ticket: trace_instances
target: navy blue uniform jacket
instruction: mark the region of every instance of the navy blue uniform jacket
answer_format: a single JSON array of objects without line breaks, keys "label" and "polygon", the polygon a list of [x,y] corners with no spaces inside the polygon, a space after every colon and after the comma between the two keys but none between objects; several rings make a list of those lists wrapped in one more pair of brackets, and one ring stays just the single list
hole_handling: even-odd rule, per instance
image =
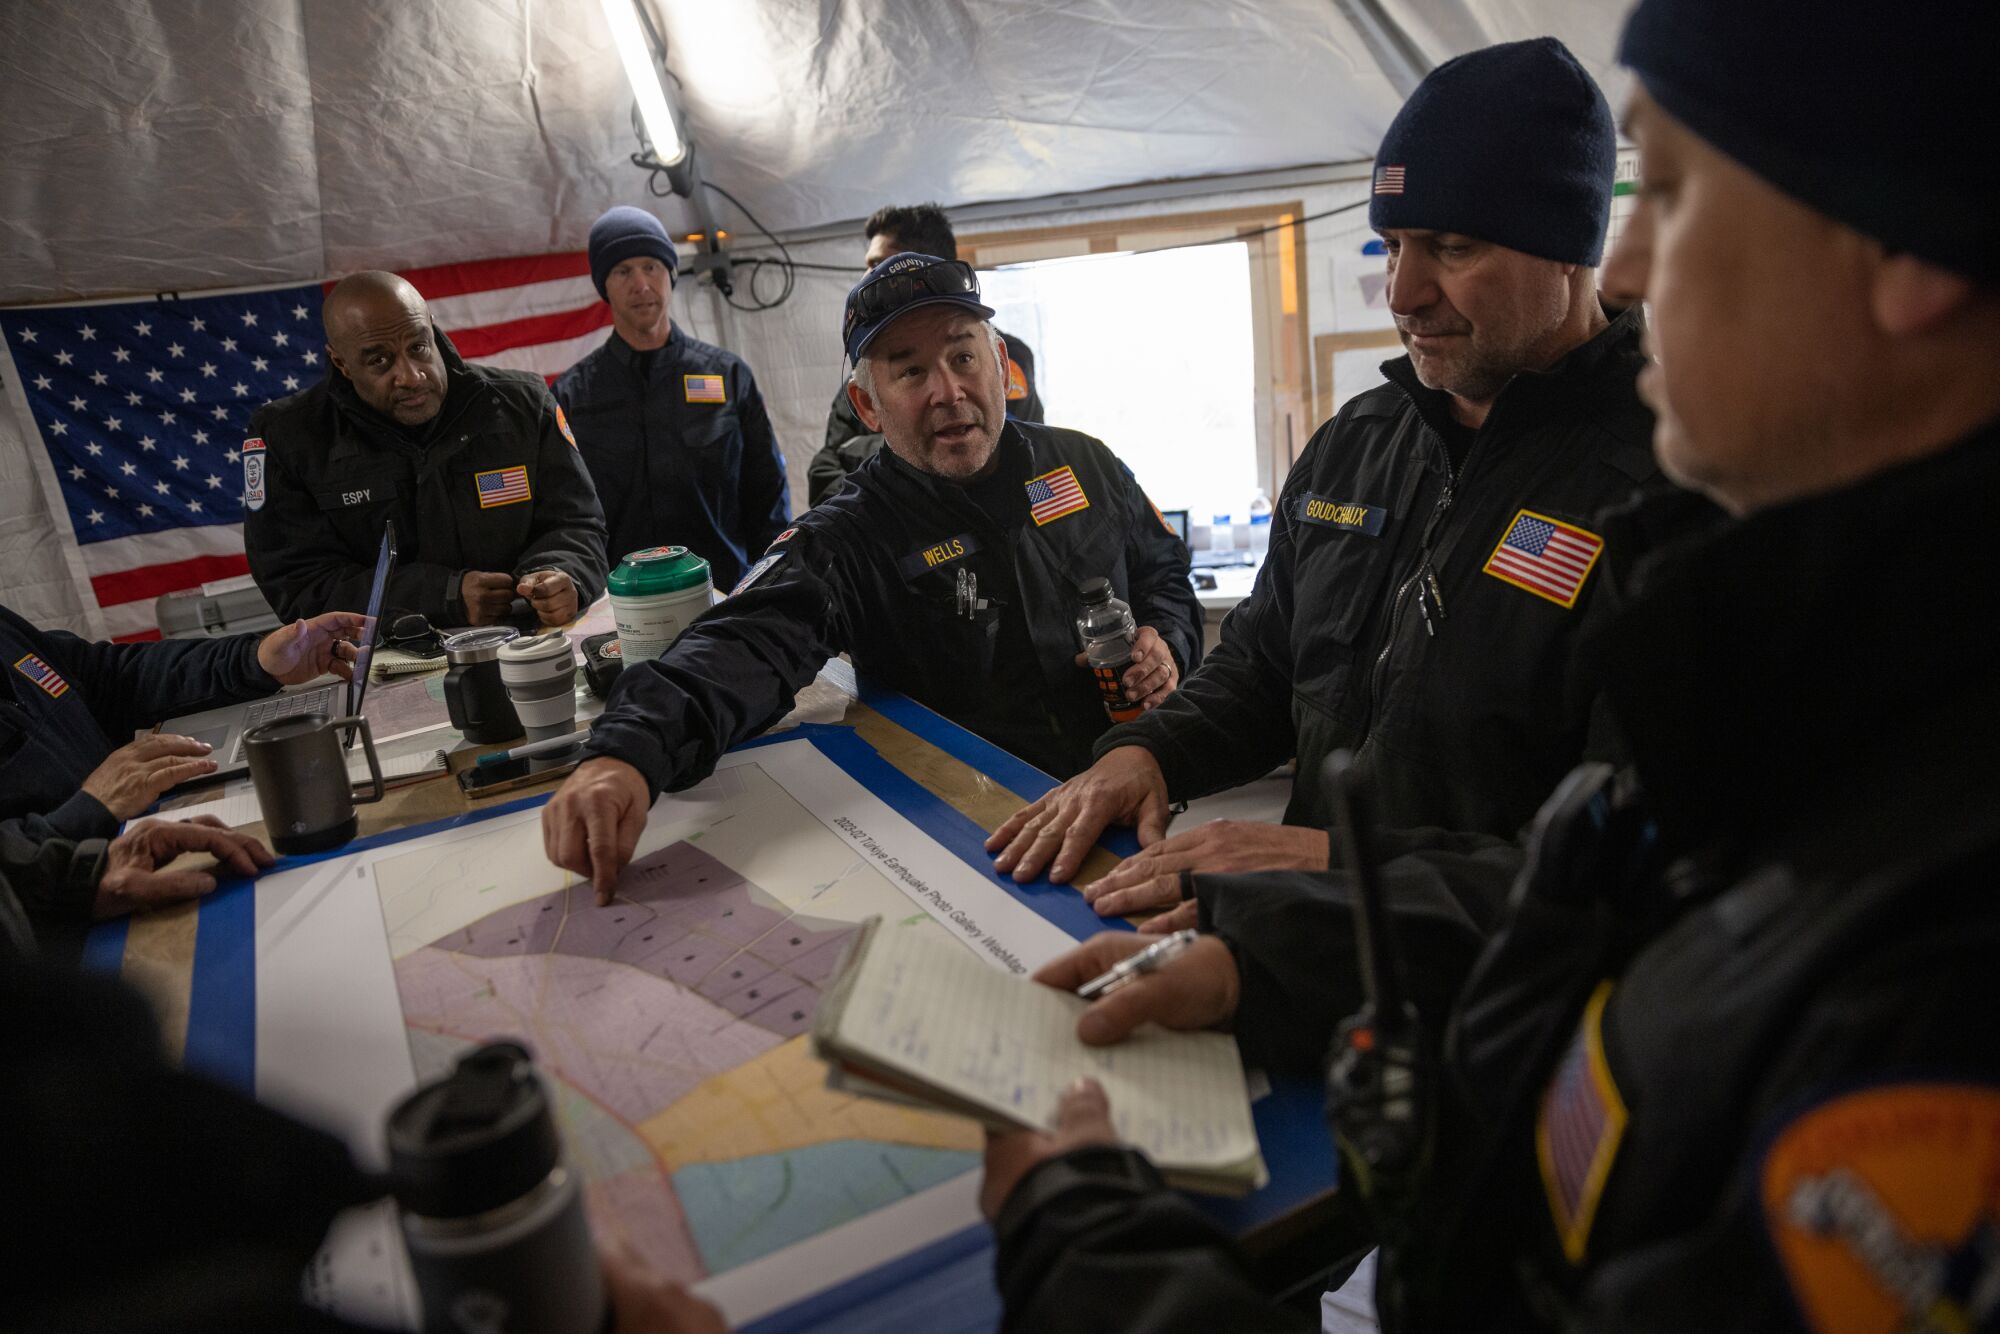
[{"label": "navy blue uniform jacket", "polygon": [[[1252,780],[1296,755],[1299,770],[1287,822],[1325,827],[1333,823],[1320,769],[1330,751],[1352,749],[1375,794],[1377,819],[1390,828],[1438,827],[1511,838],[1578,758],[1617,758],[1617,742],[1601,714],[1600,674],[1583,647],[1624,601],[1616,570],[1662,540],[1715,517],[1713,505],[1671,486],[1651,456],[1652,417],[1633,387],[1641,361],[1639,312],[1634,307],[1545,372],[1518,374],[1505,386],[1457,467],[1442,441],[1453,426],[1445,394],[1420,384],[1406,356],[1384,365],[1390,383],[1357,396],[1316,433],[1286,481],[1273,517],[1269,554],[1251,595],[1230,614],[1204,668],[1158,709],[1105,735],[1097,749],[1142,744],[1157,756],[1173,799],[1186,800]],[[1614,536],[1600,516],[1645,494],[1680,497],[1639,530]]]},{"label": "navy blue uniform jacket", "polygon": [[272,694],[279,684],[256,664],[257,634],[220,639],[124,644],[90,642],[63,631],[41,631],[11,611],[0,606],[0,659],[5,659],[0,688],[0,821],[19,822],[27,837],[79,839],[111,837],[119,823],[95,798],[80,791],[84,779],[115,749],[131,740],[134,732],[175,716]]},{"label": "navy blue uniform jacket", "polygon": [[[586,749],[632,762],[654,790],[683,788],[705,778],[722,752],[776,722],[828,658],[846,650],[864,681],[901,692],[1059,777],[1087,765],[1092,741],[1109,725],[1086,670],[1075,665],[1078,587],[1093,577],[1108,577],[1141,626],[1151,625],[1169,644],[1185,674],[1200,660],[1200,608],[1188,580],[1188,550],[1165,526],[1124,465],[1101,442],[1077,432],[1010,422],[1001,433],[1001,469],[1026,481],[1072,469],[1087,506],[1035,524],[1023,493],[1017,519],[1004,528],[961,488],[921,472],[884,450],[866,462],[846,486],[783,533],[738,592],[699,619],[660,661],[627,665]],[[972,573],[991,604],[969,618],[959,613],[954,589],[961,570]]]},{"label": "navy blue uniform jacket", "polygon": [[717,588],[733,587],[749,564],[788,523],[791,510],[784,465],[763,400],[747,365],[732,353],[690,337],[676,326],[642,371],[640,355],[616,333],[557,380],[554,386],[603,505],[610,534],[609,553],[613,566],[625,553],[665,544],[684,545],[710,563]]},{"label": "navy blue uniform jacket", "polygon": [[244,532],[247,557],[259,587],[283,618],[365,608],[385,519],[395,522],[400,559],[384,598],[387,608],[424,613],[438,627],[467,623],[459,585],[468,569],[516,575],[552,568],[569,575],[585,608],[603,592],[607,573],[603,517],[589,479],[563,429],[556,404],[538,375],[466,364],[440,331],[436,344],[447,375],[447,398],[438,415],[420,432],[405,431],[364,405],[345,376],[330,367],[326,380],[257,411],[250,430],[266,444],[266,499],[247,491]]}]

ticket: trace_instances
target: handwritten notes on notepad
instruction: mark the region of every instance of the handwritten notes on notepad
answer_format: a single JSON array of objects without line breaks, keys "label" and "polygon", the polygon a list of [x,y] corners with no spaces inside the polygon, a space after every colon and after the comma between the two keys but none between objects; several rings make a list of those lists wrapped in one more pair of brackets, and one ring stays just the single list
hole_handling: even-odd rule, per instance
[{"label": "handwritten notes on notepad", "polygon": [[976,1117],[993,1124],[1053,1129],[1061,1092],[1079,1076],[1094,1077],[1104,1086],[1120,1137],[1146,1151],[1167,1177],[1189,1187],[1240,1195],[1266,1179],[1237,1046],[1226,1034],[1170,1032],[1149,1026],[1115,1047],[1087,1048],[1075,1036],[1075,1021],[1087,1003],[1074,996],[990,968],[957,945],[876,921],[867,925],[815,1016],[815,1050],[835,1065],[834,1083],[855,1092],[919,1103]]}]

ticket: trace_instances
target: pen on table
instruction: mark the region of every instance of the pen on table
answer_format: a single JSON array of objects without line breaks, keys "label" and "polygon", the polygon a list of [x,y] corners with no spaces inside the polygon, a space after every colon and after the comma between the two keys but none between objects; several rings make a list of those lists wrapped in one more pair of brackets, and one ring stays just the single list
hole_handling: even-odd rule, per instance
[{"label": "pen on table", "polygon": [[1148,974],[1158,970],[1191,948],[1199,936],[1195,929],[1183,929],[1165,937],[1144,949],[1122,960],[1078,988],[1076,994],[1087,1000],[1094,1000],[1110,994]]},{"label": "pen on table", "polygon": [[586,728],[573,733],[523,744],[506,750],[479,756],[474,763],[481,765],[495,764],[518,758],[532,757],[569,748],[589,738],[591,734],[590,729]]}]

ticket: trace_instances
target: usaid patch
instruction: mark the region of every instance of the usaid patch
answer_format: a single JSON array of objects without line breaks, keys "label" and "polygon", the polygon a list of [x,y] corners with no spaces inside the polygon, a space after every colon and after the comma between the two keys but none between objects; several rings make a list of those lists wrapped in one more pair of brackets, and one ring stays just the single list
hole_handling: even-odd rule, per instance
[{"label": "usaid patch", "polygon": [[245,441],[242,456],[244,475],[244,503],[246,508],[253,511],[262,509],[266,499],[266,484],[264,444],[261,439]]},{"label": "usaid patch", "polygon": [[25,655],[14,664],[15,669],[53,698],[61,698],[70,689],[67,681],[44,661],[36,655],[30,653]]},{"label": "usaid patch", "polygon": [[906,580],[914,579],[927,572],[950,564],[979,551],[981,547],[975,535],[964,533],[927,547],[900,559],[899,567]]},{"label": "usaid patch", "polygon": [[1292,517],[1301,522],[1359,533],[1371,537],[1379,537],[1385,529],[1388,517],[1387,509],[1359,502],[1332,499],[1305,492],[1294,499],[1291,505]]},{"label": "usaid patch", "polygon": [[721,404],[725,402],[724,378],[719,375],[687,374],[683,376],[685,401],[689,403],[704,403]]},{"label": "usaid patch", "polygon": [[747,590],[780,561],[788,553],[783,550],[770,552],[760,559],[731,590],[730,596],[734,596]]}]

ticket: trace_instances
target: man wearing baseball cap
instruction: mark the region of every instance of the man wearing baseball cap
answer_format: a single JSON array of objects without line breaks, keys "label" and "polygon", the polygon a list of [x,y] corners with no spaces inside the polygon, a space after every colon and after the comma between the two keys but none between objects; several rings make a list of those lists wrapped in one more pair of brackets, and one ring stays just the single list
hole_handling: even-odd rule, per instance
[{"label": "man wearing baseball cap", "polygon": [[[1352,1172],[1341,1185],[1368,1204],[1384,1243],[1376,1297],[1386,1327],[1399,1331],[1990,1330],[2000,1326],[2000,895],[2000,672],[1984,634],[2000,617],[2000,534],[1990,512],[2000,488],[2000,158],[1987,64],[2000,39],[1994,7],[1962,0],[1894,25],[1869,6],[1641,0],[1619,52],[1638,78],[1627,125],[1642,154],[1638,206],[1606,271],[1606,290],[1649,303],[1652,359],[1641,385],[1660,413],[1653,444],[1664,467],[1720,502],[1733,521],[1660,552],[1605,635],[1606,689],[1631,767],[1580,766],[1549,799],[1506,922],[1451,1011],[1430,1023],[1414,1153]],[[1314,1329],[1259,1295],[1212,1225],[1114,1146],[1101,1092],[1066,1099],[1056,1135],[998,1139],[987,1157],[1010,1329],[1097,1329],[1104,1311],[1148,1311],[1124,1328]],[[1299,977],[1342,962],[1239,937],[1206,946],[1082,1016],[1084,1041],[1111,1042],[1148,1018],[1179,1027],[1284,1025],[1297,1052],[1326,1048],[1338,1018],[1271,1004]],[[1130,946],[1105,935],[1044,972],[1052,986],[1089,975]],[[1339,1118],[1350,1145],[1368,1144],[1382,1117]]]},{"label": "man wearing baseball cap", "polygon": [[[1621,571],[1659,539],[1648,529],[1612,530],[1603,514],[1641,495],[1672,490],[1646,449],[1652,418],[1635,393],[1641,320],[1637,309],[1606,309],[1596,285],[1615,171],[1615,127],[1597,84],[1559,41],[1543,38],[1485,48],[1443,64],[1422,81],[1384,135],[1371,185],[1370,221],[1389,251],[1387,300],[1408,355],[1383,365],[1389,383],[1356,397],[1316,433],[1280,491],[1266,565],[1199,672],[1167,705],[1102,737],[1093,768],[1015,815],[989,841],[1000,869],[1066,881],[1108,822],[1135,824],[1143,850],[1084,890],[1105,916],[1170,907],[1148,930],[1194,924],[1191,873],[1328,869],[1332,814],[1320,769],[1335,749],[1355,750],[1384,824],[1514,839],[1549,788],[1580,757],[1616,753],[1596,722],[1597,681],[1578,649],[1619,604]],[[1224,821],[1164,838],[1167,805],[1249,781],[1296,757],[1298,774],[1283,825]],[[1460,886],[1467,925],[1490,923],[1505,875]]]},{"label": "man wearing baseball cap", "polygon": [[1131,609],[1138,628],[1124,692],[1149,707],[1166,698],[1200,656],[1200,608],[1188,580],[1188,554],[1121,463],[1101,442],[1076,432],[1006,418],[1007,356],[968,264],[904,252],[878,263],[847,297],[843,326],[854,409],[886,442],[838,491],[778,536],[723,603],[691,626],[662,659],[626,667],[585,751],[588,757],[544,811],[545,842],[552,862],[591,878],[606,903],[657,795],[705,778],[722,752],[777,720],[828,658],[846,650],[862,677],[910,697],[1058,778],[1082,768],[1107,720],[1096,685],[1078,660],[1075,624],[1083,585],[1104,578]]},{"label": "man wearing baseball cap", "polygon": [[620,205],[605,212],[591,228],[588,249],[593,284],[613,312],[612,336],[558,379],[553,386],[606,513],[611,565],[629,552],[669,543],[684,545],[709,562],[717,585],[731,586],[789,520],[791,511],[783,457],[749,366],[732,353],[689,336],[670,316],[678,254],[659,219],[640,208]]}]

